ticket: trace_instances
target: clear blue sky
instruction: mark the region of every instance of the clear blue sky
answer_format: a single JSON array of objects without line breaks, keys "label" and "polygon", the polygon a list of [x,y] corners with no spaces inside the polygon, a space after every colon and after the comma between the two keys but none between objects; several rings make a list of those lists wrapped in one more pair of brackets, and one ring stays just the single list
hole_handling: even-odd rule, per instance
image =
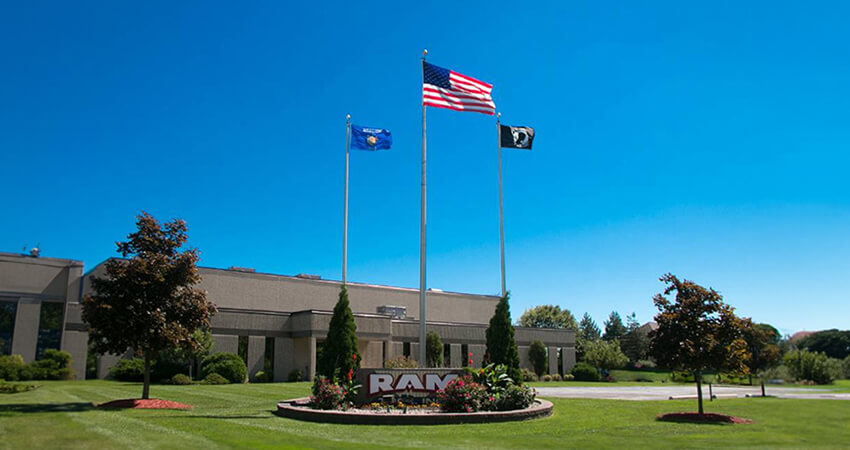
[{"label": "clear blue sky", "polygon": [[[80,258],[89,267],[114,254],[114,243],[132,232],[135,214],[144,209],[161,219],[183,217],[207,267],[245,266],[279,274],[311,273],[338,280],[340,273],[345,113],[352,113],[355,123],[391,129],[395,148],[385,153],[352,153],[349,278],[356,281],[418,287],[421,49],[429,48],[429,61],[494,84],[493,96],[506,124],[535,126],[538,134],[533,152],[504,151],[508,283],[515,317],[536,304],[557,303],[579,316],[587,310],[600,324],[612,309],[648,321],[655,312],[650,298],[664,286],[656,279],[666,271],[718,289],[740,313],[789,332],[849,326],[850,300],[845,284],[850,274],[850,82],[850,8],[842,2],[714,2],[702,6],[673,1],[629,6],[619,2],[485,3],[339,3],[105,2],[5,2],[0,8],[0,251],[17,251],[40,242],[45,256]],[[493,117],[429,108],[429,287],[491,295],[499,291],[496,137]]]}]

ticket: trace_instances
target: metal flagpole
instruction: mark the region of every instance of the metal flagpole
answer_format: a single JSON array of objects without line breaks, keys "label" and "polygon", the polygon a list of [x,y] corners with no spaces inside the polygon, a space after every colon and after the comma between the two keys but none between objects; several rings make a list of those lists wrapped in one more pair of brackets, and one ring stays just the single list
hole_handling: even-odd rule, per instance
[{"label": "metal flagpole", "polygon": [[343,245],[342,268],[342,281],[343,287],[346,283],[347,275],[347,246],[348,212],[348,205],[349,165],[350,137],[351,124],[350,123],[350,114],[346,114],[346,138],[345,161],[344,211],[344,222]]},{"label": "metal flagpole", "polygon": [[[426,357],[426,108],[423,100],[422,105],[422,153],[421,176],[421,209],[420,213],[421,217],[420,226],[420,322],[419,345],[419,364],[423,367],[427,364]],[[423,51],[422,64],[423,84],[424,86],[424,69],[425,59],[427,55],[427,48]]]},{"label": "metal flagpole", "polygon": [[501,130],[500,119],[501,113],[498,113],[496,122],[497,128],[497,148],[498,154],[499,186],[499,210],[500,232],[501,282],[501,294],[504,298],[506,294],[505,260],[504,229],[503,200],[502,164],[501,139]]}]

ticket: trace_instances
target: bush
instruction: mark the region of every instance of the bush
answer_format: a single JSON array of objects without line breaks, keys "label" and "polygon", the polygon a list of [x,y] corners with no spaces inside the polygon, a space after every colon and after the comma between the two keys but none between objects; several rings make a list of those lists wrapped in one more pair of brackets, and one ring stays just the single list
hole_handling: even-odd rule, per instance
[{"label": "bush", "polygon": [[20,355],[12,355],[0,356],[0,379],[11,381],[42,380],[66,380],[74,378],[74,373],[70,366],[72,361],[71,356],[68,352],[51,349],[47,349],[41,360],[25,363]]},{"label": "bush", "polygon": [[300,369],[294,369],[289,373],[288,378],[287,378],[289,382],[298,382],[303,381],[303,375]]},{"label": "bush", "polygon": [[429,330],[426,337],[426,358],[428,367],[441,367],[443,364],[443,344],[438,333]]},{"label": "bush", "polygon": [[842,364],[843,378],[848,379],[850,379],[850,356],[847,356],[842,362]]},{"label": "bush", "polygon": [[21,373],[26,366],[21,355],[5,355],[0,357],[0,379],[4,379],[8,381],[16,381],[23,380],[21,377]]},{"label": "bush", "polygon": [[537,376],[540,377],[546,372],[548,364],[547,351],[545,346],[540,340],[535,340],[529,348],[528,355]]},{"label": "bush", "polygon": [[552,375],[552,381],[562,381],[562,379],[561,375],[556,373]]},{"label": "bush", "polygon": [[657,367],[656,363],[650,360],[639,360],[634,364],[634,368],[637,370],[655,369]]},{"label": "bush", "polygon": [[794,378],[787,367],[783,365],[781,365],[766,370],[760,373],[759,377],[766,382],[771,383],[782,382],[793,382]]},{"label": "bush", "polygon": [[522,376],[522,380],[525,382],[538,381],[538,378],[536,374],[532,371],[526,368],[522,368],[521,371]]},{"label": "bush", "polygon": [[205,377],[202,384],[211,385],[222,385],[231,383],[227,379],[217,373],[211,373]]},{"label": "bush", "polygon": [[332,409],[338,409],[344,404],[346,393],[344,389],[325,376],[318,375],[314,380],[312,389],[311,406],[315,409],[329,410]]},{"label": "bush", "polygon": [[541,381],[547,382],[551,382],[553,380],[552,375],[546,374],[542,377]]},{"label": "bush", "polygon": [[188,376],[184,374],[175,374],[170,380],[170,384],[177,385],[189,385],[193,384],[192,379]]},{"label": "bush", "polygon": [[116,380],[121,381],[126,381],[141,382],[144,378],[144,360],[141,358],[131,358],[129,359],[122,359],[117,362],[117,364],[110,369],[110,376]]},{"label": "bush", "polygon": [[506,411],[528,408],[534,400],[536,393],[533,388],[526,386],[511,385],[495,399],[495,409],[499,411]]},{"label": "bush", "polygon": [[261,383],[273,382],[273,373],[269,371],[270,372],[266,372],[261,370],[261,371],[256,372],[254,375],[254,382]]},{"label": "bush", "polygon": [[826,354],[818,352],[811,352],[806,350],[787,352],[784,358],[784,363],[788,368],[792,376],[797,380],[809,380],[819,384],[828,384],[841,377],[842,373],[841,361],[836,359],[827,357]]},{"label": "bush", "polygon": [[562,378],[564,382],[565,381],[573,381],[575,378],[573,374],[569,373],[568,374],[564,374]]},{"label": "bush", "polygon": [[35,361],[29,364],[35,369],[35,376],[30,379],[69,380],[74,378],[74,373],[71,368],[72,358],[70,354],[66,351],[62,351],[54,349],[47,349],[44,354],[41,360]]},{"label": "bush", "polygon": [[204,360],[201,375],[205,378],[210,374],[215,373],[220,375],[226,379],[231,383],[245,383],[247,376],[247,368],[243,360],[238,355],[231,353],[221,352],[209,356]]},{"label": "bush", "polygon": [[40,386],[35,385],[16,383],[6,383],[0,380],[0,394],[12,394],[30,391],[38,388]]},{"label": "bush", "polygon": [[695,379],[693,373],[684,372],[680,371],[673,371],[671,374],[671,381],[679,383],[694,383]]},{"label": "bush", "polygon": [[405,368],[418,368],[419,366],[418,362],[414,359],[401,355],[400,355],[387,359],[384,363],[384,368],[388,369]]},{"label": "bush", "polygon": [[596,369],[592,366],[586,363],[580,362],[572,369],[571,373],[575,380],[580,381],[600,381],[600,375]]},{"label": "bush", "polygon": [[487,408],[488,404],[492,402],[484,387],[473,381],[471,376],[465,375],[451,380],[444,390],[438,391],[438,397],[442,410],[448,412],[475,412]]}]

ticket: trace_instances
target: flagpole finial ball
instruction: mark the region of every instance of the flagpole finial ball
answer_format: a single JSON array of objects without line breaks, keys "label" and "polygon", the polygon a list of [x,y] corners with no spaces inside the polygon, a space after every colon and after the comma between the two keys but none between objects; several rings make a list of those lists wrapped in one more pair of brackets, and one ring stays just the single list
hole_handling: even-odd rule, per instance
[{"label": "flagpole finial ball", "polygon": [[351,116],[350,114],[346,114],[346,120],[350,120]]},{"label": "flagpole finial ball", "polygon": [[426,50],[425,48],[423,51],[423,57],[426,56],[427,56],[428,52],[427,48]]},{"label": "flagpole finial ball", "polygon": [[500,118],[501,116],[501,112],[498,112],[497,114],[497,118]]}]

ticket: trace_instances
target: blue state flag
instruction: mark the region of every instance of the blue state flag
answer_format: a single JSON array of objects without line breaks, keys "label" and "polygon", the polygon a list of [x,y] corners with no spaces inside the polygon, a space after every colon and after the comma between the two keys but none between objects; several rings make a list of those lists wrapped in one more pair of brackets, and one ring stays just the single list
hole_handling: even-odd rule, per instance
[{"label": "blue state flag", "polygon": [[364,127],[351,124],[351,149],[372,150],[390,149],[392,144],[392,135],[388,130],[379,128]]}]

